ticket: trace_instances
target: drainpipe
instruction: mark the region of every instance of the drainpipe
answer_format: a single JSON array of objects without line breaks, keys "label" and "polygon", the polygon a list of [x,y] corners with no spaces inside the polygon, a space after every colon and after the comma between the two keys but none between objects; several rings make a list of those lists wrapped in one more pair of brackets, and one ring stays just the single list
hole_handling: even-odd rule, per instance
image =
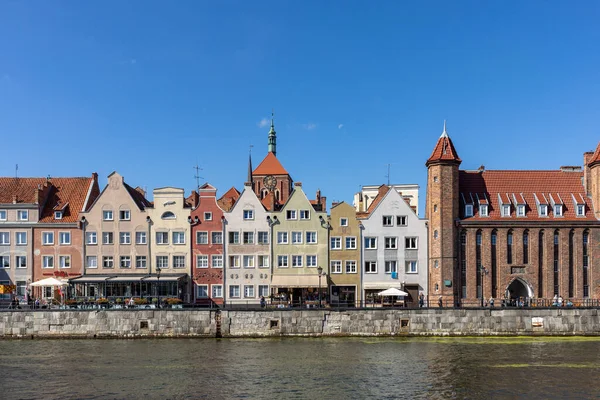
[{"label": "drainpipe", "polygon": [[[152,268],[151,237],[152,239],[151,231],[151,227],[152,221],[149,215],[148,217],[147,215],[146,219],[148,226],[147,231],[147,235],[148,257],[148,266],[149,276],[151,276],[152,272]],[[141,283],[140,285],[140,292],[141,290]],[[150,297],[152,296],[150,290]]]},{"label": "drainpipe", "polygon": [[364,249],[363,234],[364,226],[360,221],[358,225],[359,229],[359,238],[360,242],[359,263],[357,271],[360,273],[360,284],[359,288],[360,292],[360,303],[359,303],[362,308],[363,304],[364,297],[363,286],[363,268]]},{"label": "drainpipe", "polygon": [[226,274],[227,256],[226,245],[227,241],[226,232],[226,220],[224,215],[221,216],[222,226],[222,242],[223,264],[222,268],[223,284],[222,288],[223,300],[223,308],[226,308],[227,298]]},{"label": "drainpipe", "polygon": [[85,274],[85,269],[86,265],[85,260],[86,262],[86,219],[84,215],[81,219],[81,226],[83,238],[83,242],[82,261],[82,276],[86,275]]}]

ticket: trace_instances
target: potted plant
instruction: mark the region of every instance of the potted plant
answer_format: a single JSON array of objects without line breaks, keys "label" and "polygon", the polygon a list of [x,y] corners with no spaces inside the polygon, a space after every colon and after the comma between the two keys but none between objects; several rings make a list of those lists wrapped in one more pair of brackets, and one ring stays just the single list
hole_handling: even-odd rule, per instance
[{"label": "potted plant", "polygon": [[101,308],[107,308],[109,302],[108,299],[104,298],[100,298],[96,300],[96,302],[99,306]]},{"label": "potted plant", "polygon": [[144,305],[148,304],[148,302],[147,298],[134,298],[134,301],[135,305]]},{"label": "potted plant", "polygon": [[182,300],[178,298],[168,298],[167,301],[167,305],[168,303],[171,307],[172,308],[182,308]]},{"label": "potted plant", "polygon": [[65,305],[71,308],[76,308],[78,304],[78,301],[74,299],[69,299],[65,300]]}]

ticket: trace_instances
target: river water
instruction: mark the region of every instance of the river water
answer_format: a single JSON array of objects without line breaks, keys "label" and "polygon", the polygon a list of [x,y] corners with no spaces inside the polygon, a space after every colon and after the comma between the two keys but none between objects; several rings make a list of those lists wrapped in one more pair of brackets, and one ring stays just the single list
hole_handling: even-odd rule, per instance
[{"label": "river water", "polygon": [[280,339],[222,339],[88,340],[0,340],[0,398],[5,399],[259,399],[476,399],[591,399],[600,397],[600,338],[284,338]]}]

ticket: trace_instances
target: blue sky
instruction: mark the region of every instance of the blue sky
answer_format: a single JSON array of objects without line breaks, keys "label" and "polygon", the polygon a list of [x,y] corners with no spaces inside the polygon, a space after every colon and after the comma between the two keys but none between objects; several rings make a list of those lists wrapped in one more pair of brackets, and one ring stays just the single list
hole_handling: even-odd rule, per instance
[{"label": "blue sky", "polygon": [[459,1],[406,2],[398,1],[176,1],[0,1],[0,131],[3,151],[0,160],[0,175],[12,177],[17,162],[20,176],[87,176],[97,170],[103,186],[110,171],[118,170],[130,184],[148,187],[175,186],[191,191],[195,184],[193,167],[198,161],[202,176],[224,193],[232,185],[241,190],[246,177],[248,149],[252,143],[255,167],[266,154],[268,126],[260,123],[275,109],[279,159],[312,198],[318,187],[329,199],[350,201],[360,185],[385,183],[388,162],[393,183],[420,183],[422,204],[425,198],[426,162],[447,118],[448,131],[467,170],[483,164],[489,169],[555,169],[562,165],[581,165],[583,152],[594,149],[600,138],[600,2],[508,1],[499,2]]}]

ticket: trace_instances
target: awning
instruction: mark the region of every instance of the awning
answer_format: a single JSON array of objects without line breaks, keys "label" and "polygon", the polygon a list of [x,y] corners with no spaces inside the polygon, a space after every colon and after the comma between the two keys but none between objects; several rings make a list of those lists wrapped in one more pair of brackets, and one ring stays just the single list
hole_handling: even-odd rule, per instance
[{"label": "awning", "polygon": [[70,283],[100,283],[105,281],[110,278],[114,277],[114,275],[86,275],[71,279],[70,278]]},{"label": "awning", "polygon": [[368,290],[383,290],[388,289],[395,286],[400,286],[398,283],[394,284],[396,282],[364,282],[363,285],[363,289]]},{"label": "awning", "polygon": [[[319,288],[319,275],[273,275],[271,285],[272,287],[295,288]],[[321,277],[321,283],[322,287],[327,287],[327,281],[326,277]]]},{"label": "awning", "polygon": [[144,278],[148,276],[149,275],[124,275],[120,276],[117,276],[109,278],[106,283],[123,282],[138,282],[142,280]]},{"label": "awning", "polygon": [[[159,281],[162,282],[172,282],[177,281],[183,278],[187,277],[187,274],[183,274],[171,275],[161,274],[160,277]],[[158,281],[157,277],[154,273],[153,275],[143,278],[143,282],[156,282]]]},{"label": "awning", "polygon": [[33,283],[32,282],[30,286],[34,287],[55,286],[68,286],[69,284],[68,282],[64,280],[60,280],[52,277],[44,279],[43,279]]}]

